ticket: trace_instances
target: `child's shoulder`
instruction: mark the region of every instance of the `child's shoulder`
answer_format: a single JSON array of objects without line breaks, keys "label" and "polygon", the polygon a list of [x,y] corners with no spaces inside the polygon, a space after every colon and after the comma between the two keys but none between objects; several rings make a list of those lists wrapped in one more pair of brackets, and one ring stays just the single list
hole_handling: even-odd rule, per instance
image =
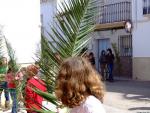
[{"label": "child's shoulder", "polygon": [[97,97],[90,95],[92,96],[88,96],[86,100],[83,104],[84,109],[88,111],[90,111],[90,113],[105,113],[105,111],[103,105],[100,100],[96,98]]},{"label": "child's shoulder", "polygon": [[71,113],[106,113],[104,108],[102,104],[96,97],[92,96],[88,96],[86,99],[81,105],[76,107],[71,110]]},{"label": "child's shoulder", "polygon": [[92,95],[91,95],[87,97],[85,103],[85,104],[89,105],[87,104],[102,104],[101,101],[94,96]]}]

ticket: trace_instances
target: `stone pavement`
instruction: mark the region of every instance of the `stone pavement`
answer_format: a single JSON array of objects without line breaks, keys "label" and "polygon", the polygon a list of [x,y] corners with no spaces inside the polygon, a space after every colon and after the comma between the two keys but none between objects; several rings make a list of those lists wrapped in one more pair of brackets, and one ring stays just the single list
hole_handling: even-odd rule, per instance
[{"label": "stone pavement", "polygon": [[[11,110],[6,110],[8,111],[0,111],[0,113],[11,113]],[[17,113],[28,113],[24,110],[21,110]]]},{"label": "stone pavement", "polygon": [[105,82],[106,86],[106,92],[107,90],[105,97],[104,102],[107,113],[150,113],[150,81],[146,82],[142,81],[124,80],[116,80],[116,81],[112,83],[108,82]]},{"label": "stone pavement", "polygon": [[[1,109],[0,107],[0,113],[11,113],[11,108],[9,109],[4,109],[4,104]],[[23,107],[19,107],[19,111],[16,113],[27,113],[25,109]]]}]

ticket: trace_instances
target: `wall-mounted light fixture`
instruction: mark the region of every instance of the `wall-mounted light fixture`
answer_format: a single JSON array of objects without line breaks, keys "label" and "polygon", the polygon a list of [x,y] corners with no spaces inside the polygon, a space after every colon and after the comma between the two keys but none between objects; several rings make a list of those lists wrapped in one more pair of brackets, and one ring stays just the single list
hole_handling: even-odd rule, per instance
[{"label": "wall-mounted light fixture", "polygon": [[125,29],[127,33],[131,33],[132,29],[132,25],[131,21],[126,21],[125,24]]}]

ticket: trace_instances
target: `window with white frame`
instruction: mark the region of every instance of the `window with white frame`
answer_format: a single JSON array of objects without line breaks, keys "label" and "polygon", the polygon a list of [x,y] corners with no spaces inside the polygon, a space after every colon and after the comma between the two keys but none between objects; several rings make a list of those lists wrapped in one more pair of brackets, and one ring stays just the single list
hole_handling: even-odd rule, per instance
[{"label": "window with white frame", "polygon": [[145,15],[150,14],[150,0],[143,0],[143,15]]}]

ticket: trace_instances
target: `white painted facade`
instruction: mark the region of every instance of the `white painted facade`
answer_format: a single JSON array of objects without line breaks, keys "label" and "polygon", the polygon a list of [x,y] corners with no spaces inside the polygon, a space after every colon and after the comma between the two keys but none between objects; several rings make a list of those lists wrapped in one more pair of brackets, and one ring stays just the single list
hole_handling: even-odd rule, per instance
[{"label": "white painted facade", "polygon": [[144,14],[143,16],[143,1],[141,0],[133,0],[132,7],[132,16],[133,28],[134,26],[132,34],[133,36],[133,57],[150,57],[150,53],[149,51],[150,45],[150,36],[149,38],[150,32],[150,15],[145,16]]},{"label": "white painted facade", "polygon": [[[111,44],[114,43],[116,43],[117,48],[118,46],[118,40],[119,36],[127,35],[131,35],[131,34],[126,32],[125,29],[110,29],[112,30],[108,30],[98,31],[94,32],[93,39],[90,44],[89,46],[92,47],[88,50],[91,51],[94,53],[96,61],[96,66],[97,70],[100,70],[99,60],[100,56],[102,50],[106,50],[108,48],[112,48]],[[118,3],[123,2],[131,2],[131,0],[103,0],[103,2],[106,8],[103,9],[105,10],[101,10],[107,15],[105,15],[101,18],[104,18],[102,22],[106,23],[105,22],[111,23],[107,21],[117,21],[121,18],[125,18],[126,20],[127,13],[121,14],[113,13],[121,9],[121,6],[124,6],[124,8],[131,8],[126,5],[126,3],[121,4],[123,5],[118,6]],[[112,15],[110,15],[107,13],[108,11],[112,13],[114,14]],[[112,5],[109,7],[107,7],[107,5]],[[104,42],[102,45],[101,42]],[[132,10],[130,9],[129,9],[130,11]],[[106,41],[108,42],[105,42]]]},{"label": "white painted facade", "polygon": [[[133,68],[132,73],[132,77],[133,79],[146,80],[150,80],[150,75],[149,77],[150,69],[150,54],[149,50],[150,46],[150,40],[149,36],[150,28],[150,15],[143,15],[143,0],[120,0],[110,1],[105,0],[104,3],[107,4],[120,3],[118,2],[126,1],[131,2],[131,9],[132,15],[131,20],[133,27],[131,34],[132,36],[132,65],[133,63],[132,68]],[[97,69],[99,68],[98,63],[98,59],[100,55],[99,42],[99,40],[108,39],[109,39],[109,43],[113,43],[115,42],[118,46],[118,37],[122,35],[130,35],[130,34],[125,32],[125,29],[121,29],[115,30],[112,29],[112,30],[99,31],[94,33],[93,40],[90,46],[90,47],[94,47],[89,51],[93,51],[95,55],[97,67]]]},{"label": "white painted facade", "polygon": [[56,11],[57,7],[57,0],[45,0],[45,2],[41,2],[41,7],[40,5],[41,9],[40,13],[41,15],[41,20],[42,30],[43,34],[47,37],[49,37],[49,34],[48,36],[47,31],[50,32],[51,32],[50,26],[54,26],[54,22],[55,16],[57,9]]},{"label": "white painted facade", "polygon": [[41,35],[40,20],[40,0],[0,0],[0,25],[4,26],[3,27],[3,33],[7,39],[8,39],[12,46],[15,51],[19,63],[29,63],[34,62],[34,59],[36,51],[38,48],[40,40]]},{"label": "white painted facade", "polygon": [[52,33],[51,32],[51,30],[50,26],[54,27],[53,26],[57,27],[55,25],[55,17],[57,13],[58,10],[61,11],[60,9],[61,3],[64,1],[68,1],[66,0],[41,0],[41,7],[40,5],[41,9],[41,18],[42,32],[46,38],[48,38],[51,42],[51,39],[47,33],[48,32]]},{"label": "white painted facade", "polygon": [[[150,44],[150,16],[149,14],[145,15],[143,15],[143,4],[144,6],[143,0],[132,0],[132,13],[133,31],[132,33],[133,37],[133,78],[135,79],[146,80],[150,80],[150,75],[149,77],[150,69],[150,50],[149,52]],[[149,0],[149,4],[150,4],[150,0]]]}]

